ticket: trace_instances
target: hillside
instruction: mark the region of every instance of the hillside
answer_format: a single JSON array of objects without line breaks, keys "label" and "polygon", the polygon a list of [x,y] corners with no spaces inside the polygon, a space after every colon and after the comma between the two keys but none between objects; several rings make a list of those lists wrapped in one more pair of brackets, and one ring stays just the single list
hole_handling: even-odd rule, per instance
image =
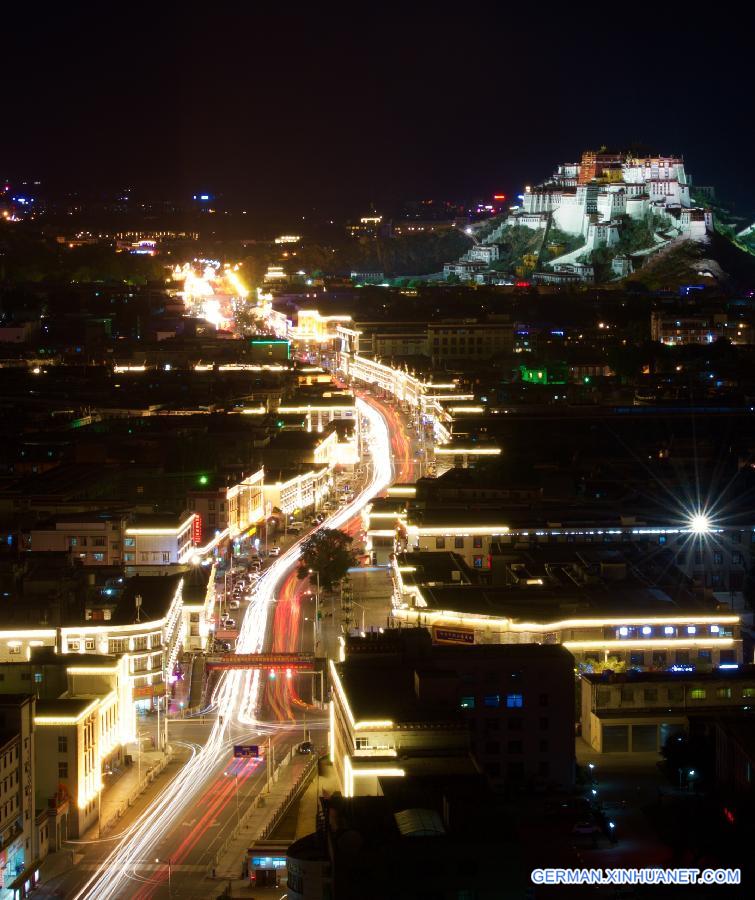
[{"label": "hillside", "polygon": [[742,250],[723,235],[714,233],[708,242],[684,241],[674,245],[657,256],[648,260],[645,265],[626,280],[625,285],[641,285],[650,290],[672,289],[685,284],[701,285],[725,292],[751,290],[755,287],[755,257]]}]

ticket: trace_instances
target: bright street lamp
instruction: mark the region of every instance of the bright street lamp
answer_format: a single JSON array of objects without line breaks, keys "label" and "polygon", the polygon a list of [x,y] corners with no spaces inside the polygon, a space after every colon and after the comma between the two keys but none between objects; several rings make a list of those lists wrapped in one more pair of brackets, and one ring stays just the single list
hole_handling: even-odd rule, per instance
[{"label": "bright street lamp", "polygon": [[690,530],[697,535],[702,535],[708,533],[711,529],[711,521],[708,515],[703,512],[697,512],[691,516],[689,520]]}]

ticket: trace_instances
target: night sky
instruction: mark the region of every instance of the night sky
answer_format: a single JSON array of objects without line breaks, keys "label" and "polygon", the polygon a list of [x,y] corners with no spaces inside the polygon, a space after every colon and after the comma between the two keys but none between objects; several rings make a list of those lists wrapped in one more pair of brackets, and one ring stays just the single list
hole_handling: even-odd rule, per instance
[{"label": "night sky", "polygon": [[216,2],[195,13],[153,13],[159,4],[100,6],[98,12],[69,5],[65,14],[43,15],[40,6],[5,16],[3,76],[4,137],[0,149],[0,175],[14,179],[37,178],[61,188],[98,191],[129,186],[154,196],[181,197],[206,189],[253,207],[256,215],[311,210],[349,214],[419,196],[466,199],[502,190],[510,194],[547,176],[557,161],[576,159],[583,148],[640,144],[668,153],[682,153],[697,183],[716,183],[720,195],[735,199],[742,213],[755,210],[753,126],[752,17],[692,18],[691,6],[582,5],[561,8],[574,25],[564,25],[543,4],[514,15],[504,5],[458,4],[453,17],[430,5],[406,16],[385,12],[386,7],[354,5],[350,13],[297,14],[290,5],[286,16],[242,12]]}]

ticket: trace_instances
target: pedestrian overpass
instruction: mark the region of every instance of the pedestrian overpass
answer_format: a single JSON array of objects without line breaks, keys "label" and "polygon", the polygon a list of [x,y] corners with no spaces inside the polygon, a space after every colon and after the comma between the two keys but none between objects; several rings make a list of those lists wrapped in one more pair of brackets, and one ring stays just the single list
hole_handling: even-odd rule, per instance
[{"label": "pedestrian overpass", "polygon": [[262,669],[275,671],[308,672],[316,671],[314,654],[280,652],[282,653],[253,653],[249,654],[237,653],[209,654],[206,658],[206,669],[211,670],[247,670]]}]

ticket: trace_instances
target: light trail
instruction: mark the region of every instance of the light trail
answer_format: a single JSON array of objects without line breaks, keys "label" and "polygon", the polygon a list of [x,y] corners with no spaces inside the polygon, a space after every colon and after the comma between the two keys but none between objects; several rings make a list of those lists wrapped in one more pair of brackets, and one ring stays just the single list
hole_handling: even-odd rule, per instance
[{"label": "light trail", "polygon": [[[213,692],[212,701],[218,713],[206,743],[184,766],[179,773],[146,808],[85,884],[74,896],[74,900],[93,897],[97,900],[134,896],[133,876],[140,866],[153,865],[155,847],[180,821],[190,806],[199,806],[204,784],[218,775],[218,768],[237,740],[229,737],[231,722],[254,727],[257,733],[266,733],[266,724],[259,721],[256,714],[260,697],[260,672],[230,670],[222,674]],[[367,449],[373,463],[370,481],[351,502],[337,511],[318,527],[341,528],[354,518],[371,498],[388,486],[392,479],[391,444],[385,415],[361,399],[357,399],[357,409],[367,422]],[[269,609],[283,580],[291,573],[298,561],[305,536],[274,561],[259,580],[240,627],[236,649],[238,653],[263,652],[267,631]],[[154,887],[167,876],[167,870],[153,873]]]}]

